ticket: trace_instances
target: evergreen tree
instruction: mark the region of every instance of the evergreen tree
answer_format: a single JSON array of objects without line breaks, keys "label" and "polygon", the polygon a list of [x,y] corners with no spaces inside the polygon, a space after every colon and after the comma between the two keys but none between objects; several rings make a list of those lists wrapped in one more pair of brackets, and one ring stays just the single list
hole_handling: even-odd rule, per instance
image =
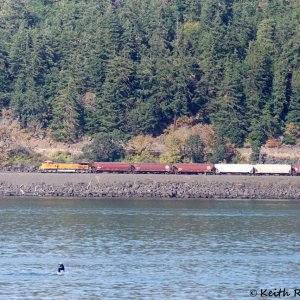
[{"label": "evergreen tree", "polygon": [[210,162],[215,163],[224,163],[222,162],[230,163],[234,156],[234,153],[230,150],[225,141],[223,137],[217,137],[217,140],[216,140],[214,152],[213,152],[211,157],[210,158]]},{"label": "evergreen tree", "polygon": [[299,132],[300,130],[300,67],[299,67],[293,71],[292,76],[292,92],[289,110],[289,112],[287,116],[287,120],[288,124],[293,124]]},{"label": "evergreen tree", "polygon": [[109,132],[115,128],[126,131],[126,118],[127,114],[133,107],[135,100],[133,93],[134,79],[134,71],[132,63],[129,58],[125,55],[116,56],[109,60],[106,71],[106,78],[104,83],[100,101],[101,109],[100,118],[101,118],[99,130],[101,132]]},{"label": "evergreen tree", "polygon": [[199,93],[207,102],[207,109],[209,112],[214,109],[213,107],[213,103],[217,96],[219,88],[219,83],[223,80],[224,64],[224,58],[228,55],[223,41],[226,40],[227,26],[223,21],[222,16],[224,12],[218,4],[217,1],[213,1],[213,4],[209,4],[205,3],[202,14],[203,18],[201,18],[200,26],[202,27],[202,31],[200,32],[199,51],[199,56],[201,60],[201,67],[202,75],[199,81],[198,87]]},{"label": "evergreen tree", "polygon": [[[62,86],[57,96],[54,100],[54,104],[52,109],[53,117],[51,124],[52,134],[53,138],[58,141],[68,142],[72,142],[76,141],[80,134],[78,105],[77,100],[78,100],[78,96],[74,80],[70,77],[65,87]],[[62,76],[65,75],[67,76],[67,74],[61,74]]]},{"label": "evergreen tree", "polygon": [[245,116],[245,97],[243,91],[243,87],[240,79],[241,75],[239,71],[240,65],[236,56],[235,59],[229,59],[226,64],[224,79],[221,84],[216,104],[216,112],[214,112],[212,116],[213,122],[217,135],[223,137],[240,148],[243,144],[246,131]]},{"label": "evergreen tree", "polygon": [[[262,137],[266,138],[268,133],[268,128],[263,128],[261,122],[262,112],[266,105],[268,101],[272,96],[272,83],[273,79],[272,64],[272,60],[264,51],[251,49],[250,47],[249,52],[247,59],[247,70],[245,76],[244,84],[245,88],[245,93],[247,100],[246,109],[247,113],[246,117],[248,121],[249,130],[250,134],[250,139],[254,144],[256,137],[260,139],[260,143],[265,142],[260,138]],[[266,118],[271,118],[268,114]],[[266,108],[264,111],[266,116]],[[261,130],[264,133],[260,133]]]},{"label": "evergreen tree", "polygon": [[9,74],[8,55],[8,54],[3,48],[0,43],[0,108],[3,108],[4,106],[8,106],[9,102],[9,95],[11,82]]},{"label": "evergreen tree", "polygon": [[191,135],[186,139],[185,144],[185,153],[186,157],[188,157],[192,163],[200,163],[204,162],[204,145],[199,135],[195,134],[193,135]]},{"label": "evergreen tree", "polygon": [[32,125],[36,126],[43,127],[46,121],[45,118],[46,118],[45,111],[46,113],[45,103],[43,98],[41,94],[39,94],[34,82],[33,78],[27,78],[25,85],[22,77],[19,77],[16,83],[15,88],[12,99],[12,104],[14,108],[14,112],[23,127],[28,127],[26,126]]}]

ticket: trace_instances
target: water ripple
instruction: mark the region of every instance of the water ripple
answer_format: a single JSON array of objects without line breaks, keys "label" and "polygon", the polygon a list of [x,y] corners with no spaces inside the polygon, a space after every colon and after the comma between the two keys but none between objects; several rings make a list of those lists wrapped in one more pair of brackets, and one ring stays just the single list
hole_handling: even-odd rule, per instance
[{"label": "water ripple", "polygon": [[[0,299],[172,299],[243,299],[248,297],[251,288],[287,287],[291,289],[298,286],[298,272],[300,265],[300,204],[296,202],[220,201],[151,201],[79,199],[10,199],[0,199],[0,240],[1,244]],[[56,269],[58,261],[64,261],[66,268],[65,276],[56,276]]]}]

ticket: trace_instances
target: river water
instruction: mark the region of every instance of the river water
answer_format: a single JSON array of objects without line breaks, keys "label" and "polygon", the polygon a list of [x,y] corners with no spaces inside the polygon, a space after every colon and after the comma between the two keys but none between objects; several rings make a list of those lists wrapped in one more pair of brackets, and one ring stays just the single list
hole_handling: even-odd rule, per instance
[{"label": "river water", "polygon": [[[268,289],[274,291],[284,288],[292,294],[296,288],[300,288],[300,202],[284,201],[175,201],[75,199],[56,199],[10,198],[0,200],[0,299],[179,299],[254,299],[249,296],[251,290],[255,289],[259,295],[255,299],[260,299],[260,289]],[[66,271],[65,276],[59,276],[55,273],[59,261],[65,263]]]}]

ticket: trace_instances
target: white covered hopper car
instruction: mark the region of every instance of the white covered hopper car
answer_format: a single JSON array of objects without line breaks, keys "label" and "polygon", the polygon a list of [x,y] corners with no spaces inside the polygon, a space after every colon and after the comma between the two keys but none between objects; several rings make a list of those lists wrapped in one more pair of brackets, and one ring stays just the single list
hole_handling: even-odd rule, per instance
[{"label": "white covered hopper car", "polygon": [[254,173],[257,174],[271,174],[290,175],[292,172],[292,166],[287,164],[283,165],[285,164],[257,164],[255,165],[254,166]]},{"label": "white covered hopper car", "polygon": [[216,175],[217,174],[253,174],[253,169],[254,171],[253,165],[249,164],[215,164]]}]

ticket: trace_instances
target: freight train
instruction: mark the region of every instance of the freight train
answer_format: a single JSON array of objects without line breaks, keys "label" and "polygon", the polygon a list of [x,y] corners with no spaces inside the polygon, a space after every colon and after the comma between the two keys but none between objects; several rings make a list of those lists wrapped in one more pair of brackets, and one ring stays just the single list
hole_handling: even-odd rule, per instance
[{"label": "freight train", "polygon": [[40,172],[55,173],[59,172],[64,173],[70,172],[81,173],[116,173],[139,174],[143,173],[158,174],[214,174],[218,175],[225,174],[256,175],[293,175],[295,176],[300,175],[300,165],[280,164],[211,164],[189,163],[174,163],[170,164],[156,163],[137,163],[115,162],[103,162],[81,163],[55,163],[50,161],[46,161],[40,166],[39,170]]}]

